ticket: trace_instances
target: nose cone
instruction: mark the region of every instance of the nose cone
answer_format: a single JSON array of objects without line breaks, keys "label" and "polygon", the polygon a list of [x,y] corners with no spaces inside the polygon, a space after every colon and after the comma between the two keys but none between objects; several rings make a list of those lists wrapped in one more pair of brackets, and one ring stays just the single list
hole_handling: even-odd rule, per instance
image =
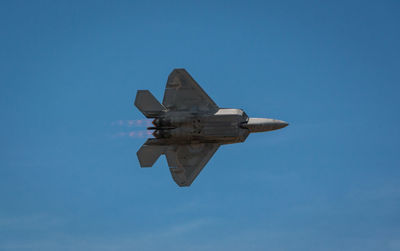
[{"label": "nose cone", "polygon": [[281,120],[274,120],[276,121],[275,123],[276,129],[280,129],[285,127],[289,125],[290,124],[286,122]]},{"label": "nose cone", "polygon": [[242,125],[243,127],[249,129],[251,133],[252,132],[262,132],[275,130],[283,128],[287,126],[288,124],[287,122],[280,120],[271,119],[265,118],[249,118],[248,122]]}]

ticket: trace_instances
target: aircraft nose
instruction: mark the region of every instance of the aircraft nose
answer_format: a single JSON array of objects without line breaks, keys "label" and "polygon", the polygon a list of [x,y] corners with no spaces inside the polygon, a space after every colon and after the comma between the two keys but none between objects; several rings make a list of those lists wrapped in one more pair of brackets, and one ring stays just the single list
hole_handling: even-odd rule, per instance
[{"label": "aircraft nose", "polygon": [[279,129],[283,128],[289,125],[290,124],[286,122],[281,120],[275,120],[276,122],[275,121],[276,125],[276,128]]},{"label": "aircraft nose", "polygon": [[262,132],[280,129],[285,127],[288,126],[288,123],[284,121],[280,120],[271,119],[263,118],[249,118],[249,120],[244,124],[242,126],[250,130],[250,132]]}]

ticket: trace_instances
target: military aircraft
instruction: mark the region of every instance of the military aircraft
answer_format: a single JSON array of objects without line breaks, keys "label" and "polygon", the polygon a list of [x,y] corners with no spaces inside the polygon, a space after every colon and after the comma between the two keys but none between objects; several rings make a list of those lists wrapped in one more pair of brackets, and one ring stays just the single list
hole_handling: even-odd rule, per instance
[{"label": "military aircraft", "polygon": [[154,138],[149,138],[138,151],[137,155],[141,167],[152,167],[161,154],[165,155],[174,181],[180,186],[190,186],[206,164],[221,145],[244,142],[250,133],[270,131],[285,127],[289,123],[279,120],[264,118],[249,118],[243,110],[220,108],[206,93],[185,69],[174,69],[168,78],[162,104],[147,90],[138,90],[134,105],[148,118],[154,118],[152,127],[146,128],[153,131]]}]

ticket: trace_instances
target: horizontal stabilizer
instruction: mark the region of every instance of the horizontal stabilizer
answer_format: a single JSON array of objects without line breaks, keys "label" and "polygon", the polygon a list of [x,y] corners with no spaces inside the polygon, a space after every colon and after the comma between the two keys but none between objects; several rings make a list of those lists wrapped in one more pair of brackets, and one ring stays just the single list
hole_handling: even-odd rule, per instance
[{"label": "horizontal stabilizer", "polygon": [[164,153],[167,147],[166,146],[154,145],[146,145],[147,141],[138,151],[137,154],[140,164],[141,167],[152,167],[155,162],[156,162],[160,155]]},{"label": "horizontal stabilizer", "polygon": [[146,90],[138,90],[137,93],[134,105],[148,118],[154,118],[159,116],[166,108],[161,104],[159,102],[151,93],[150,91]]}]

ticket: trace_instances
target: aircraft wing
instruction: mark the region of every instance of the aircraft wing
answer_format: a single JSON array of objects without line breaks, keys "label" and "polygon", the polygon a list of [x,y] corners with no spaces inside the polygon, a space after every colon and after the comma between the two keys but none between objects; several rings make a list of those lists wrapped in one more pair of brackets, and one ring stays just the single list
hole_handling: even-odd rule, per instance
[{"label": "aircraft wing", "polygon": [[169,76],[167,82],[163,100],[163,105],[170,110],[183,111],[195,111],[214,112],[218,110],[218,107],[215,103],[207,94],[190,75],[185,69],[174,69]]},{"label": "aircraft wing", "polygon": [[205,143],[201,144],[179,145],[170,146],[165,154],[170,167],[170,171],[175,182],[180,186],[190,186],[194,180],[198,175],[217,150],[220,145],[213,143]]}]

